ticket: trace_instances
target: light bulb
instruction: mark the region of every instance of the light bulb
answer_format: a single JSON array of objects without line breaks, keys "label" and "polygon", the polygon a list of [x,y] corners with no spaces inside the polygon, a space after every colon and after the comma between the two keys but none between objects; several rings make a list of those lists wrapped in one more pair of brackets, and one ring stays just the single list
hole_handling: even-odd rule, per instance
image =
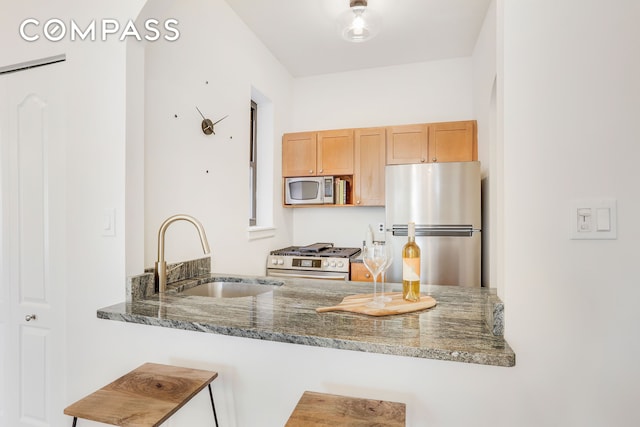
[{"label": "light bulb", "polygon": [[357,5],[344,12],[341,16],[339,27],[341,35],[345,40],[353,42],[360,42],[368,40],[376,35],[380,26],[378,16],[370,11],[365,6]]},{"label": "light bulb", "polygon": [[354,35],[362,35],[366,26],[366,24],[362,16],[358,15],[357,15],[354,19],[351,26],[353,31]]}]

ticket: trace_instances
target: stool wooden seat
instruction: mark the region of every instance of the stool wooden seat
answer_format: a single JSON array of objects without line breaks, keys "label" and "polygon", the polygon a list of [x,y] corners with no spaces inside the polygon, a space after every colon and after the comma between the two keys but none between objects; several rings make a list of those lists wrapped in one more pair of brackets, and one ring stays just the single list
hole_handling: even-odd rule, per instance
[{"label": "stool wooden seat", "polygon": [[367,426],[404,427],[406,418],[406,404],[377,400],[365,399],[305,391],[296,406],[287,422],[285,427],[338,426],[363,427]]},{"label": "stool wooden seat", "polygon": [[65,408],[64,413],[74,417],[72,426],[76,427],[77,417],[116,426],[137,427],[158,427],[205,387],[208,386],[216,427],[218,423],[210,384],[218,376],[217,372],[150,363],[146,363],[93,393]]}]

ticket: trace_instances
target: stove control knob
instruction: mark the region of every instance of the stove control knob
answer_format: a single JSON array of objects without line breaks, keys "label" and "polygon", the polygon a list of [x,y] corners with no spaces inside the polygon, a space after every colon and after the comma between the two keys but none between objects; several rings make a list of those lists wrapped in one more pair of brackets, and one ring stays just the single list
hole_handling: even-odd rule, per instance
[{"label": "stove control knob", "polygon": [[329,266],[329,262],[328,261],[324,261],[323,264],[324,268],[325,267]]},{"label": "stove control knob", "polygon": [[339,261],[337,264],[337,266],[341,268],[341,266],[342,268],[344,264],[343,263],[343,262]]},{"label": "stove control knob", "polygon": [[273,265],[277,265],[277,260],[276,258],[272,258],[271,261],[271,262]]},{"label": "stove control knob", "polygon": [[331,261],[330,264],[331,267],[335,267],[336,266],[336,262],[335,261]]},{"label": "stove control knob", "polygon": [[278,259],[277,262],[278,265],[282,265],[284,264],[284,260],[282,259]]}]

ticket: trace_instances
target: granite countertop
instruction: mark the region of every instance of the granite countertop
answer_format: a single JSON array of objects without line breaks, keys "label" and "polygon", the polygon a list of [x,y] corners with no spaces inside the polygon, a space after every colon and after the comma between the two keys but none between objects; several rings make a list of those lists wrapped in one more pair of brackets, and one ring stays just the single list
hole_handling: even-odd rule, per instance
[{"label": "granite countertop", "polygon": [[[503,306],[492,289],[448,286],[425,286],[422,292],[437,299],[436,307],[418,312],[380,317],[344,312],[316,313],[315,308],[339,304],[346,295],[372,293],[372,283],[310,279],[284,279],[269,277],[258,278],[233,275],[232,279],[264,284],[275,281],[282,285],[272,291],[255,296],[235,298],[217,298],[181,295],[179,291],[203,283],[228,278],[228,275],[211,273],[169,284],[165,295],[151,294],[97,310],[98,318],[164,327],[313,346],[422,358],[501,366],[515,366],[515,354],[501,335]],[[390,284],[391,291],[401,291],[401,284]]]}]

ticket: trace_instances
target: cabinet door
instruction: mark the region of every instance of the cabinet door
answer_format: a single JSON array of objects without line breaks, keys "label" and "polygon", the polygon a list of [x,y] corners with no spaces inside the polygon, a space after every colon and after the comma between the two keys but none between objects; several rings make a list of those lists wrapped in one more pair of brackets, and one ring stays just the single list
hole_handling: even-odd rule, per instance
[{"label": "cabinet door", "polygon": [[282,177],[311,176],[316,175],[317,143],[317,139],[316,132],[302,132],[283,135],[282,146]]},{"label": "cabinet door", "polygon": [[354,133],[355,154],[354,187],[354,204],[360,206],[384,206],[385,200],[385,195],[384,191],[385,183],[385,147],[386,137],[385,128],[372,128],[370,129],[356,129]]},{"label": "cabinet door", "polygon": [[318,146],[317,157],[318,155],[317,165],[318,175],[352,175],[354,167],[354,150],[353,129],[347,129],[345,130],[335,130],[318,132],[317,136]]},{"label": "cabinet door", "polygon": [[433,123],[429,125],[429,162],[450,162],[473,161],[477,160],[477,150],[476,121],[462,121],[458,122]]},{"label": "cabinet door", "polygon": [[356,262],[350,264],[350,281],[366,281],[371,282],[373,281],[371,273],[367,269],[363,263]]},{"label": "cabinet door", "polygon": [[428,134],[426,125],[406,125],[387,128],[387,143],[386,164],[401,164],[422,163],[427,161],[428,147]]}]

